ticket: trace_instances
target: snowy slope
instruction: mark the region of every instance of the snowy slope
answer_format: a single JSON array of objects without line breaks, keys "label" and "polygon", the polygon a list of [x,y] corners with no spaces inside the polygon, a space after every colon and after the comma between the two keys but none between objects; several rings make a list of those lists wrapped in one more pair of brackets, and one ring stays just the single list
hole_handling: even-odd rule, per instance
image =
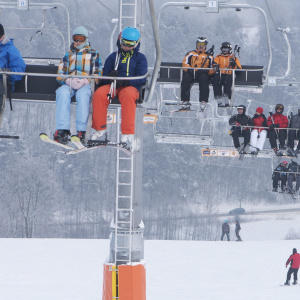
[{"label": "snowy slope", "polygon": [[[147,271],[147,300],[181,300],[190,299],[213,300],[237,300],[270,299],[274,300],[293,299],[299,299],[300,286],[281,287],[286,275],[285,262],[294,247],[300,248],[300,241],[276,241],[224,242],[176,241],[145,241],[145,256]],[[29,239],[0,239],[1,252],[0,261],[0,300],[99,300],[102,296],[102,264],[106,259],[109,249],[109,240]]]}]

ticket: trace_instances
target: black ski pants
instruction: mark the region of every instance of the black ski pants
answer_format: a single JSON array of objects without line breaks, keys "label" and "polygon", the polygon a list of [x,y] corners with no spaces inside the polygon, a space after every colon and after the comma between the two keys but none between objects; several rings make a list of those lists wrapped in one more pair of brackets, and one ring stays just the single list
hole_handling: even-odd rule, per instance
[{"label": "black ski pants", "polygon": [[291,277],[292,273],[294,277],[294,281],[297,281],[297,278],[298,268],[292,268],[290,267],[287,274],[287,282],[290,281]]},{"label": "black ski pants", "polygon": [[280,130],[272,130],[270,131],[268,136],[269,138],[270,145],[272,149],[277,148],[277,137],[279,140],[279,146],[280,148],[284,148],[285,144],[285,141],[287,137],[287,133],[286,130],[282,129]]},{"label": "black ski pants", "polygon": [[209,94],[209,76],[207,71],[205,70],[200,70],[195,72],[195,79],[194,77],[194,73],[190,72],[187,72],[183,71],[183,76],[181,84],[181,101],[190,101],[190,90],[192,86],[195,81],[199,83],[199,100],[200,102],[205,101],[203,102],[208,102]]},{"label": "black ski pants", "polygon": [[222,87],[224,87],[224,94],[226,94],[228,95],[228,99],[231,99],[232,91],[232,74],[224,74],[220,75],[220,71],[219,73],[216,73],[212,78],[212,82],[214,93],[214,97],[221,96],[222,96],[223,92],[222,91]]},{"label": "black ski pants", "polygon": [[222,242],[225,234],[227,236],[227,240],[230,241],[229,233],[225,232],[222,232],[221,240]]},{"label": "black ski pants", "polygon": [[239,231],[241,230],[237,230],[235,231],[237,239],[240,240],[241,240],[241,238],[239,234]]},{"label": "black ski pants", "polygon": [[[300,139],[300,130],[289,130],[288,133],[288,144],[289,148],[294,149],[294,142],[296,137]],[[300,143],[298,143],[297,150],[299,150],[300,148]]]},{"label": "black ski pants", "polygon": [[235,129],[237,130],[233,130],[231,134],[233,139],[234,145],[234,146],[237,150],[240,146],[239,137],[244,137],[244,146],[245,146],[250,143],[250,138],[251,134],[249,129],[243,129],[245,130],[239,129]]},{"label": "black ski pants", "polygon": [[281,188],[283,192],[283,187],[285,187],[287,182],[287,177],[286,173],[274,172],[272,177],[273,181],[273,189],[278,188],[278,182],[281,181]]},{"label": "black ski pants", "polygon": [[295,187],[296,192],[298,192],[300,187],[300,175],[293,174],[289,174],[288,177],[288,185],[291,191],[292,191],[293,183],[293,181],[296,181],[296,189]]}]

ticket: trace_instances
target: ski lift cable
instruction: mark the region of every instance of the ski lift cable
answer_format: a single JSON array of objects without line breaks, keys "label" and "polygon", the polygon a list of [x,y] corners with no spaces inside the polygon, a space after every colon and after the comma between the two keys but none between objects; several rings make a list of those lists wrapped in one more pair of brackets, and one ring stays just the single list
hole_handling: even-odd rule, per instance
[{"label": "ski lift cable", "polygon": [[104,4],[99,0],[96,1],[99,3],[112,13],[114,15],[118,17],[118,15],[112,10],[107,6]]}]

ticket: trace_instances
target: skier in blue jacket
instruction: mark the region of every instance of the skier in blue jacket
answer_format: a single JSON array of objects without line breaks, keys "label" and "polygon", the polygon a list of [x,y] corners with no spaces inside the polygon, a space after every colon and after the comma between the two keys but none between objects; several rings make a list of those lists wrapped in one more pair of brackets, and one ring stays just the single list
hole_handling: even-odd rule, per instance
[{"label": "skier in blue jacket", "polygon": [[[4,28],[2,24],[0,24],[0,71],[19,72],[24,72],[26,66],[24,61],[19,51],[13,43],[13,39],[10,39],[5,33]],[[1,73],[0,76],[0,115],[4,107],[3,98],[5,91]],[[9,75],[9,81],[11,90],[13,91],[15,82],[22,79],[22,75]]]},{"label": "skier in blue jacket", "polygon": [[[140,44],[140,33],[138,29],[131,27],[126,27],[122,32],[117,44],[118,44],[118,51],[111,53],[104,63],[103,76],[122,77],[136,77],[146,75],[148,67],[145,55],[139,52]],[[135,120],[136,102],[139,97],[140,88],[145,83],[146,79],[117,80],[116,85],[116,96],[118,96],[121,106],[121,131],[122,133],[121,142],[127,145],[127,148],[131,148],[132,143],[135,130]],[[102,86],[97,89],[93,97],[93,118],[92,127],[95,131],[91,138],[94,140],[100,138],[106,133],[107,109],[110,101],[110,97],[114,99],[113,91],[111,91],[111,80],[102,80]]]}]

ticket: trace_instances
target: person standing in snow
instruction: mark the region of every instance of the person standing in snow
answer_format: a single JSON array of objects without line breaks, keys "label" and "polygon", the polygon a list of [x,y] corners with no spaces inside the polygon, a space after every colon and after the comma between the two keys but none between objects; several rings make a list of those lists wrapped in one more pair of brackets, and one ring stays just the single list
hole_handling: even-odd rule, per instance
[{"label": "person standing in snow", "polygon": [[235,228],[235,232],[237,239],[237,241],[242,241],[240,236],[239,233],[241,229],[241,228],[240,224],[238,220],[236,220]]},{"label": "person standing in snow", "polygon": [[[13,39],[9,38],[5,33],[4,28],[2,24],[0,24],[0,71],[19,72],[25,72],[26,65],[19,51],[13,43]],[[5,92],[2,75],[0,73],[0,126],[1,124],[1,117],[5,103],[4,102],[4,96]],[[9,75],[8,83],[10,86],[10,90],[13,91],[15,82],[21,80],[23,76],[21,75]]]},{"label": "person standing in snow", "polygon": [[293,250],[293,254],[289,257],[286,263],[286,268],[290,263],[290,267],[287,274],[287,278],[285,283],[283,284],[287,285],[291,285],[290,284],[291,275],[293,274],[294,278],[294,282],[291,284],[296,285],[297,283],[297,274],[299,269],[300,263],[300,254],[297,253],[297,249],[295,247]]},{"label": "person standing in snow", "polygon": [[222,226],[222,233],[221,240],[222,242],[225,234],[227,236],[227,240],[230,241],[229,232],[230,234],[230,227],[228,221],[229,220],[225,220],[225,221]]},{"label": "person standing in snow", "polygon": [[252,120],[254,124],[253,126],[256,126],[252,129],[251,133],[250,142],[251,146],[250,148],[251,154],[257,154],[259,150],[262,150],[267,136],[267,132],[266,128],[261,128],[263,127],[267,127],[267,121],[265,116],[263,113],[263,108],[261,107],[257,107],[256,111]]},{"label": "person standing in snow", "polygon": [[[70,133],[70,112],[71,98],[75,95],[77,104],[76,111],[76,124],[77,134],[81,141],[84,141],[86,132],[91,100],[91,79],[83,78],[75,78],[57,77],[57,80],[62,86],[56,90],[56,131],[54,134],[54,140],[63,144],[67,144]],[[102,64],[99,52],[92,48],[88,40],[88,32],[86,28],[82,26],[78,26],[73,32],[73,42],[70,47],[70,49],[64,56],[60,62],[58,69],[58,75],[79,75],[88,76],[90,75],[101,76]]]}]

